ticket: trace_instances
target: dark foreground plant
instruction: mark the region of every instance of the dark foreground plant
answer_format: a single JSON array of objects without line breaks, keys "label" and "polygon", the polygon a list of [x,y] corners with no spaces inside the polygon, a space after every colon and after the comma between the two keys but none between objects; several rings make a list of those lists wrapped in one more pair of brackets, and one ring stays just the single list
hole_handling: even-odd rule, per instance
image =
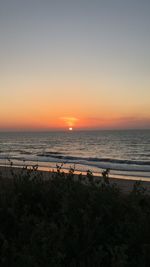
[{"label": "dark foreground plant", "polygon": [[15,172],[13,182],[7,182],[1,179],[0,184],[0,266],[23,267],[106,267],[123,267],[128,266],[145,267],[150,266],[150,197],[134,189],[131,194],[125,195],[119,192],[119,189],[111,185],[105,186],[101,185],[97,186],[93,183],[93,178],[89,172],[91,183],[85,185],[81,183],[82,177],[80,174],[78,181],[74,183],[73,179],[67,179],[58,172],[53,179],[44,179],[37,171],[33,177],[32,170],[27,172],[23,172],[21,176],[15,178]]}]

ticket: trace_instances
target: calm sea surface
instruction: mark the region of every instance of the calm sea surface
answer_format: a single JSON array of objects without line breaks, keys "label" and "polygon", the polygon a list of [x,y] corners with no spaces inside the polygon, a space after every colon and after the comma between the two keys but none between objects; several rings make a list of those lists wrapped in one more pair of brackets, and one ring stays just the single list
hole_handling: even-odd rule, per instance
[{"label": "calm sea surface", "polygon": [[33,133],[29,132],[11,133],[0,133],[0,165],[9,165],[11,160],[15,166],[20,166],[24,165],[37,164],[44,169],[45,168],[51,169],[56,167],[56,163],[59,164],[64,163],[63,168],[66,169],[75,164],[76,171],[86,171],[89,169],[96,173],[100,173],[105,168],[111,168],[111,176],[127,176],[150,177],[150,130],[128,130],[124,131],[93,131],[71,132],[39,132]]}]

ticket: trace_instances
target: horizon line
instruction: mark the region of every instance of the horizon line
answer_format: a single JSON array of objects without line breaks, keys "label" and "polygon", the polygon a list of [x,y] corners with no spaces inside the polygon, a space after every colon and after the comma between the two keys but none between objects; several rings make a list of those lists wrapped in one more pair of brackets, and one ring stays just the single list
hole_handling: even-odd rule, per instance
[{"label": "horizon line", "polygon": [[[65,128],[65,129],[36,129],[38,130],[34,129],[3,129],[5,130],[1,129],[0,128],[0,133],[17,133],[26,132],[30,133],[29,132],[33,133],[40,132],[38,133],[47,132],[70,132],[69,130]],[[92,128],[80,129],[74,128],[72,132],[82,132],[86,131],[90,132],[95,131],[135,131],[139,130],[137,131],[144,130],[150,130],[150,128],[103,128],[105,129],[99,128],[94,128],[96,129]]]}]

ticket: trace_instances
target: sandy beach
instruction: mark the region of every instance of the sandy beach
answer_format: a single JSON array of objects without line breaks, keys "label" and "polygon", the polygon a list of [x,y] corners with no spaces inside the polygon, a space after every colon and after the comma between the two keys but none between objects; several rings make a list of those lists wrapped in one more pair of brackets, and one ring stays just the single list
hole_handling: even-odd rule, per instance
[{"label": "sandy beach", "polygon": [[[8,179],[12,180],[11,179],[16,176],[16,177],[20,176],[25,173],[27,173],[27,170],[22,168],[0,166],[0,179],[4,181],[4,180],[8,181]],[[110,184],[116,184],[122,192],[126,193],[131,192],[136,181],[140,181],[139,180],[135,178],[134,180],[126,179],[124,179],[112,178],[110,176],[109,180]],[[53,171],[36,170],[31,173],[32,176],[33,174],[33,178],[38,172],[41,175],[42,179],[46,180],[52,178],[52,176],[54,177],[57,172]],[[146,193],[150,194],[150,182],[148,181],[142,181],[142,186],[146,189]],[[100,176],[94,176],[94,181],[96,182],[98,181],[103,178]],[[84,181],[86,181],[87,177],[84,173],[82,176]],[[74,180],[77,180],[78,178],[78,174],[74,174]],[[67,175],[67,171],[65,174]]]}]

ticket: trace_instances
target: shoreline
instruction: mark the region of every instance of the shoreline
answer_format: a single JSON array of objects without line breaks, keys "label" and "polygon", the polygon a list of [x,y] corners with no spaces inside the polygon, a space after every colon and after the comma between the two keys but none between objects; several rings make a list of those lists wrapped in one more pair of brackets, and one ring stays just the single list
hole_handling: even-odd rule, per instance
[{"label": "shoreline", "polygon": [[[150,180],[142,180],[135,177],[133,178],[135,179],[130,179],[128,176],[126,179],[115,177],[109,176],[109,181],[110,185],[114,184],[118,186],[118,187],[122,192],[127,193],[131,192],[135,183],[136,182],[140,181],[142,182],[142,186],[146,189],[146,193],[150,194]],[[4,180],[3,181],[6,179],[7,181],[12,179],[14,175],[23,175],[21,174],[25,171],[31,170],[29,169],[23,169],[22,167],[18,167],[12,166],[14,167],[6,166],[0,166],[0,180]],[[39,173],[43,176],[44,180],[52,178],[52,176],[56,174],[58,172],[53,169],[54,170],[44,170],[39,167],[37,170],[33,171],[33,174],[38,173]],[[101,179],[102,179],[102,176],[98,175],[93,175],[94,181],[96,182]],[[81,172],[75,172],[74,175],[74,180],[77,180],[78,176]],[[86,173],[82,172],[82,176],[86,181],[87,175],[86,177]],[[62,172],[64,172],[67,176],[68,172],[68,171],[62,169],[61,173]],[[12,169],[13,170],[13,176],[12,174]]]},{"label": "shoreline", "polygon": [[[145,181],[150,182],[150,174],[148,175],[146,175],[144,174],[148,172],[143,173],[136,173],[130,174],[133,172],[129,172],[131,173],[125,171],[124,173],[117,173],[115,169],[107,168],[100,168],[100,170],[99,171],[95,170],[97,171],[92,170],[92,168],[88,168],[84,170],[77,169],[75,166],[75,169],[74,174],[78,174],[83,173],[81,174],[86,175],[88,170],[92,171],[93,175],[96,177],[100,177],[102,173],[103,170],[108,169],[110,170],[109,177],[109,178],[114,179],[128,180],[139,181]],[[39,163],[34,161],[32,165],[31,162],[27,164],[17,164],[12,162],[13,164],[11,165],[11,161],[8,163],[0,163],[0,168],[3,167],[9,168],[10,167],[22,169],[26,166],[29,168],[27,169],[31,168],[36,165],[38,166],[38,170],[41,171],[48,172],[50,171],[57,172],[56,161],[54,166],[43,165],[39,165]],[[71,166],[75,165],[77,164],[66,164],[69,166],[64,166],[67,165],[63,163],[63,166],[61,167],[61,171],[68,173]],[[58,166],[61,166],[62,162],[60,162],[59,161]]]},{"label": "shoreline", "polygon": [[[87,171],[88,170],[92,171],[93,175],[97,177],[97,176],[100,177],[103,170],[108,169],[110,170],[109,177],[110,178],[127,180],[142,181],[150,181],[150,172],[148,176],[147,174],[148,172],[147,171],[138,173],[137,171],[124,171],[112,168],[107,167],[107,166],[103,168],[99,168],[99,172],[98,170],[92,170],[92,166],[88,166],[87,164],[87,168],[83,170],[79,169],[76,169],[76,167],[74,172],[75,174],[79,174],[81,173],[84,175],[86,175]],[[62,164],[61,170],[66,173],[68,173],[71,166],[77,166],[79,164],[73,163],[65,163],[65,164],[62,162],[50,162],[50,164],[56,164],[53,166],[49,165],[39,165],[39,162],[37,161],[30,162],[26,164],[22,164],[14,163],[10,160],[8,163],[1,163],[0,161],[0,167],[4,167],[8,168],[10,167],[22,169],[23,168],[26,166],[29,168],[31,168],[36,165],[38,165],[38,170],[43,171],[49,172],[50,170],[57,171],[57,169],[56,165],[61,166]],[[13,163],[11,166],[11,162]]]}]

